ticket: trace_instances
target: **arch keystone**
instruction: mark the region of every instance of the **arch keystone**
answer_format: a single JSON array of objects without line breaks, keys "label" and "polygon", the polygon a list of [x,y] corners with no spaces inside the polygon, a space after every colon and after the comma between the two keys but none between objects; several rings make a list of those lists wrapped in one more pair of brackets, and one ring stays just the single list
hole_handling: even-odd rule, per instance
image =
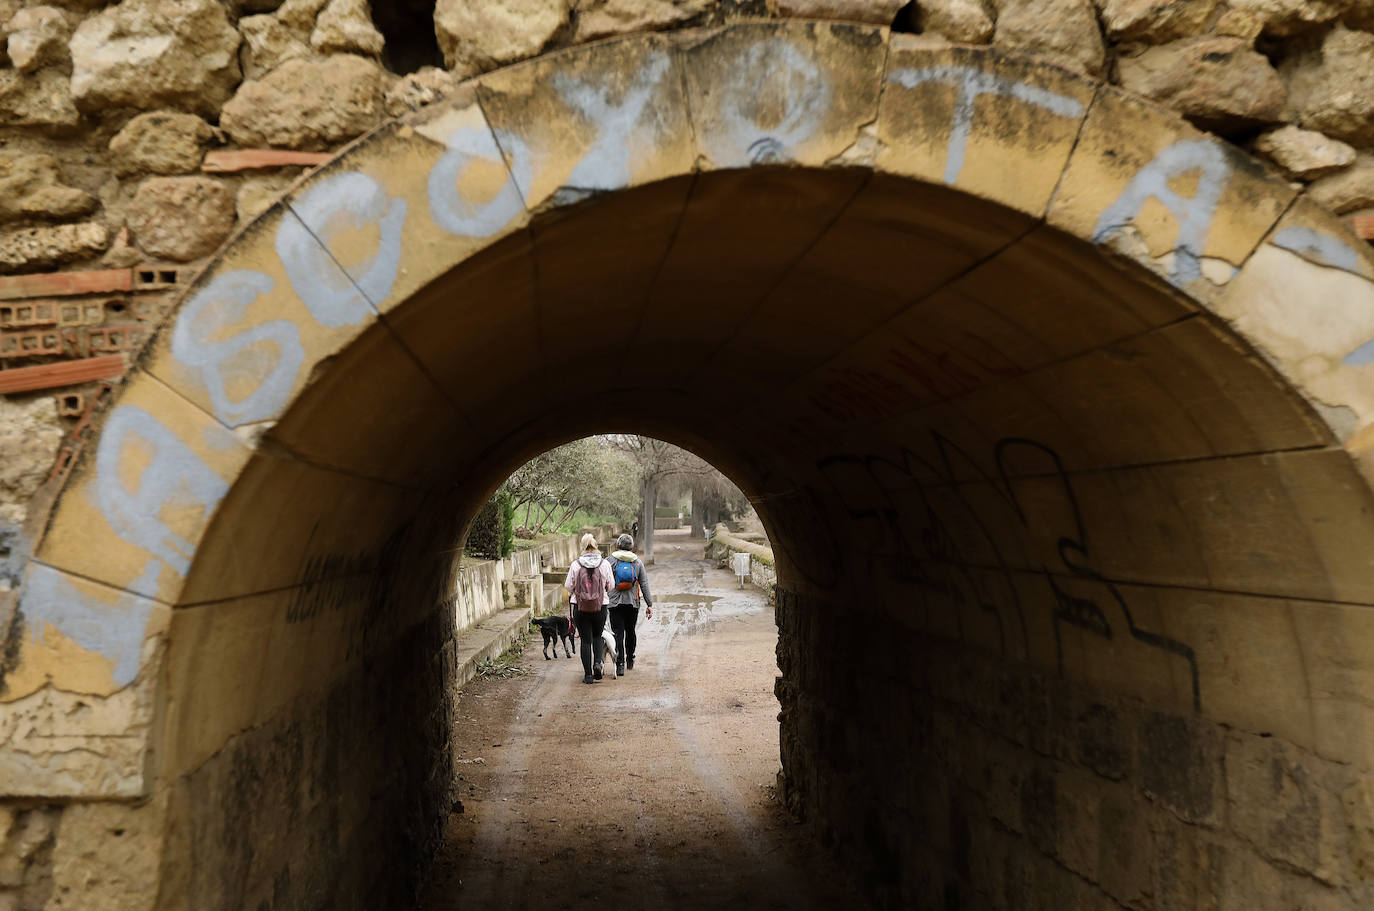
[{"label": "arch keystone", "polygon": [[855,144],[863,128],[875,120],[887,50],[887,30],[840,23],[806,23],[801,26],[754,23],[720,29],[682,47],[692,116],[702,167],[739,168],[765,164],[787,164],[819,167],[831,162]]},{"label": "arch keystone", "polygon": [[529,209],[537,209],[546,203],[576,200],[587,194],[624,189],[691,170],[693,156],[691,130],[683,95],[681,65],[672,42],[660,36],[644,36],[603,43],[539,59],[481,77],[476,84],[479,99]]}]

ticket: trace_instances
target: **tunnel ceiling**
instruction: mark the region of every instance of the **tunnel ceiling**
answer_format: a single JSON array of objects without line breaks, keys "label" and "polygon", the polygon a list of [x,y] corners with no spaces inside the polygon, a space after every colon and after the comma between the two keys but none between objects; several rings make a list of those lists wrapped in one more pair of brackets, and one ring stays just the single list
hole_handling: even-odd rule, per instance
[{"label": "tunnel ceiling", "polygon": [[[1373,327],[1332,324],[1373,295],[1374,266],[1341,227],[1229,147],[1130,97],[1047,65],[969,49],[920,50],[872,29],[833,24],[746,25],[680,39],[645,35],[539,59],[478,78],[446,104],[370,135],[314,174],[237,237],[192,288],[109,414],[98,443],[73,474],[33,560],[20,610],[56,634],[26,641],[8,685],[104,695],[155,684],[157,647],[170,622],[183,628],[170,679],[211,679],[206,660],[236,661],[224,643],[279,622],[282,593],[331,574],[368,573],[390,546],[433,556],[450,550],[470,511],[522,460],[562,440],[598,431],[640,431],[685,444],[717,464],[753,496],[779,550],[780,575],[801,588],[834,588],[840,558],[904,587],[887,607],[904,624],[1243,725],[1276,717],[1289,737],[1349,757],[1363,749],[1363,709],[1349,709],[1341,680],[1329,680],[1331,712],[1255,700],[1251,686],[1200,659],[1191,642],[1211,631],[1273,638],[1276,668],[1301,663],[1300,641],[1256,605],[1374,603],[1374,572],[1355,544],[1371,533],[1368,489],[1354,462],[1369,403],[1348,357]],[[229,716],[179,736],[161,761],[190,769],[251,716]],[[123,795],[143,790],[142,733],[133,733],[100,786]],[[171,710],[171,728],[217,697],[188,685]],[[1216,593],[1215,616],[1201,619],[1176,596],[1198,589]],[[35,794],[66,780],[60,762],[30,768]],[[354,653],[342,642],[319,644],[312,663]],[[281,701],[310,682],[307,668],[269,697]]]}]

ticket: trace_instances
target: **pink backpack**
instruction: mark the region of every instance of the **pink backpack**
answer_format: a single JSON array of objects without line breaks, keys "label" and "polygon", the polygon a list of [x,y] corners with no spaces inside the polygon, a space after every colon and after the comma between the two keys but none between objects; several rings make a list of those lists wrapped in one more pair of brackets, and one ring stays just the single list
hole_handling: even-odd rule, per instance
[{"label": "pink backpack", "polygon": [[602,609],[602,599],[605,592],[605,583],[600,571],[600,565],[590,569],[584,565],[575,587],[578,609],[582,612],[595,612]]}]

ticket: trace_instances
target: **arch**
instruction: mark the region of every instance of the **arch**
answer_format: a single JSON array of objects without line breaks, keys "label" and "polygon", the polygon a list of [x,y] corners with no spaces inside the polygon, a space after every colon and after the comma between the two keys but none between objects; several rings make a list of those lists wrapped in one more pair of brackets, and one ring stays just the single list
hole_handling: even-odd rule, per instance
[{"label": "arch", "polygon": [[[356,623],[325,646],[284,639],[278,654],[356,655],[377,632],[366,604],[380,586],[405,590],[415,615],[392,621],[399,637],[427,624],[442,581],[417,571],[409,541],[455,539],[475,505],[520,459],[561,438],[608,427],[547,406],[559,378],[630,346],[673,340],[650,380],[605,379],[604,388],[660,397],[661,406],[630,425],[695,447],[751,492],[780,545],[780,628],[808,648],[819,634],[815,609],[841,583],[826,554],[852,545],[788,530],[842,528],[915,600],[908,626],[1192,717],[1280,735],[1322,756],[1367,768],[1362,614],[1374,587],[1363,544],[1374,313],[1374,258],[1336,221],[1231,146],[1134,97],[1044,63],[973,48],[931,48],[879,28],[795,21],[623,38],[543,57],[473,79],[445,102],[361,138],[238,234],[195,282],[141,360],[64,489],[28,563],[4,699],[33,718],[28,742],[0,745],[16,795],[178,800],[171,785],[322,677],[320,668],[254,666],[255,638],[275,592],[333,575],[380,578],[348,596]],[[723,445],[732,423],[675,403],[702,377],[673,359],[696,344],[737,367],[741,385],[765,385],[786,366],[788,407],[743,448]],[[1285,607],[1243,623],[1223,605],[1190,628],[1167,604],[1168,593],[1188,588]],[[1198,653],[1201,634],[1240,636],[1274,655],[1225,672]],[[788,316],[787,295],[803,285],[847,303],[822,325]],[[177,609],[224,603],[234,608],[188,621],[177,642],[215,641],[216,649],[167,648]],[[281,689],[244,701],[222,691],[247,666]],[[1035,296],[1044,326],[1019,325],[992,301]],[[818,725],[799,696],[784,696],[785,740]],[[820,774],[797,768],[795,786],[816,808],[830,805]],[[801,666],[784,668],[784,693],[831,684]],[[1265,666],[1303,681],[1256,703]],[[507,346],[510,376],[468,368],[495,346]],[[1341,669],[1323,675],[1303,663],[1310,652],[1343,655]],[[248,706],[259,715],[188,716],[187,706]],[[708,270],[736,268],[740,287],[721,299]],[[1279,489],[1269,509],[1230,502],[1244,491]],[[577,333],[586,311],[618,329],[590,340]],[[278,507],[286,489],[320,507],[309,515]],[[1103,435],[1102,416],[1116,408],[1137,423]],[[1205,482],[1176,467],[1202,461],[1217,469]],[[1272,527],[1227,541],[1228,522]],[[1171,545],[1208,548],[1190,561],[1165,552]],[[234,537],[271,528],[271,548]],[[539,327],[534,344],[510,337],[516,325]],[[180,693],[170,682],[196,679],[210,690]],[[1045,407],[1060,381],[1076,399]],[[1027,594],[1039,567],[1049,587]],[[943,336],[944,313],[966,314]],[[440,468],[466,482],[444,489]]]}]

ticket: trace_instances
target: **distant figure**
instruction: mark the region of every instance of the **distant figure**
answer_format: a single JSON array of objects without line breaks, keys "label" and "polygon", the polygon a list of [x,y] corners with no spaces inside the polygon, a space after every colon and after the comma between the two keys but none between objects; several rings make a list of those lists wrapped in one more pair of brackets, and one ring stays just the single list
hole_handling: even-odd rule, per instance
[{"label": "distant figure", "polygon": [[609,611],[617,658],[616,676],[624,676],[626,669],[634,668],[637,639],[635,630],[639,611],[639,599],[641,591],[646,604],[645,619],[652,618],[652,597],[644,564],[633,551],[634,540],[631,535],[621,534],[617,540],[618,549],[611,554],[613,585],[609,595]]},{"label": "distant figure", "polygon": [[637,539],[639,534],[639,524],[638,519],[632,522],[631,536]]},{"label": "distant figure", "polygon": [[591,684],[602,679],[603,673],[600,658],[600,644],[607,617],[608,593],[613,584],[609,563],[602,558],[593,535],[585,533],[580,540],[583,553],[570,567],[563,587],[573,595],[575,623],[581,640],[580,655],[584,671],[584,684]]}]

